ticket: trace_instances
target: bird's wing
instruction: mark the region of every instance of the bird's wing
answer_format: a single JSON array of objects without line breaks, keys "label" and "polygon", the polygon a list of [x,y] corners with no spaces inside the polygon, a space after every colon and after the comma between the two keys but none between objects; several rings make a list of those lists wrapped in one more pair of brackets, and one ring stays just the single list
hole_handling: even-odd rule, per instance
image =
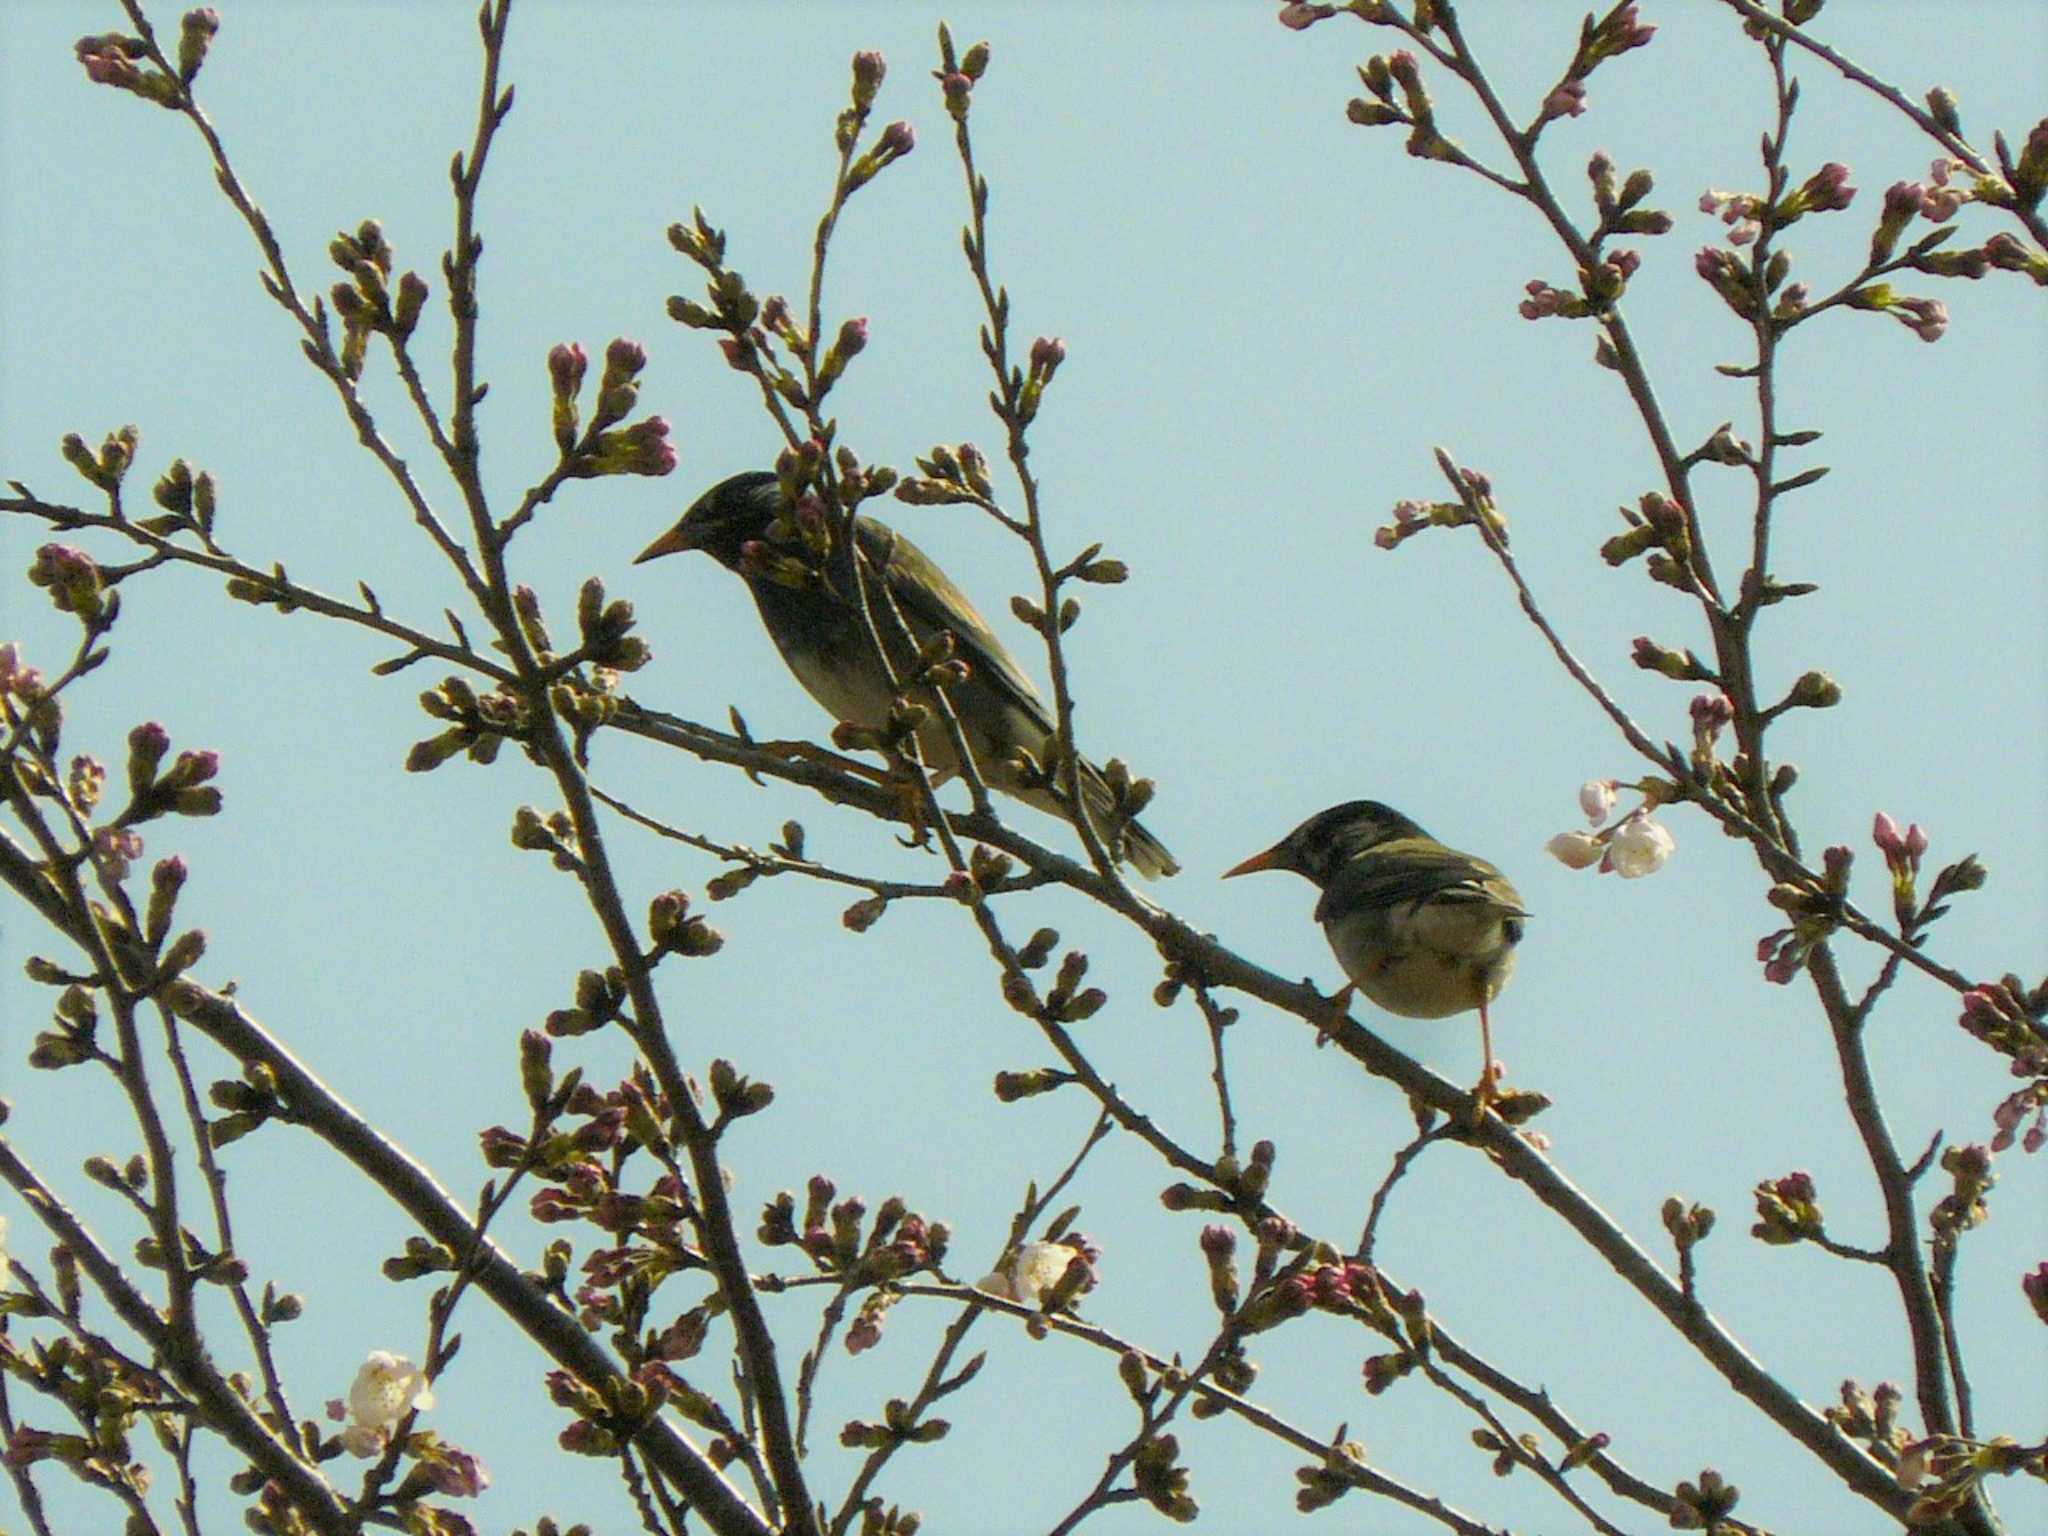
[{"label": "bird's wing", "polygon": [[1051,716],[1034,685],[963,592],[908,538],[872,518],[862,517],[858,524],[858,542],[869,562],[885,566],[888,587],[918,639],[943,629],[954,634],[957,654],[1010,705],[1024,713],[1048,735],[1053,729]]},{"label": "bird's wing", "polygon": [[1430,840],[1403,838],[1380,844],[1344,864],[1324,891],[1315,913],[1318,922],[1335,912],[1363,910],[1391,910],[1425,901],[1485,904],[1508,916],[1527,916],[1513,887],[1492,864]]}]

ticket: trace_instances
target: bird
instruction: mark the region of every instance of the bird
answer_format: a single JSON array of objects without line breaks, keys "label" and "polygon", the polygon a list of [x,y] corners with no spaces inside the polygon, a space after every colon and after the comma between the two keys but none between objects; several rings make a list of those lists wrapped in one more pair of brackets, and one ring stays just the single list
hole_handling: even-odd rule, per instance
[{"label": "bird", "polygon": [[[746,580],[767,633],[798,682],[840,723],[876,729],[887,726],[896,700],[873,651],[859,606],[836,588],[815,539],[803,539],[777,474],[757,471],[733,475],[704,492],[677,523],[637,556],[634,564],[699,549]],[[1049,769],[1058,734],[1052,715],[1026,673],[960,589],[914,543],[876,518],[858,516],[855,537],[870,610],[899,679],[930,667],[934,643],[960,663],[947,694],[984,782],[1042,810],[1074,820],[1064,796],[1053,785],[1023,781],[1009,762],[1021,750]],[[1162,843],[1136,820],[1127,820],[1114,837],[1117,795],[1103,771],[1082,758],[1077,773],[1090,818],[1116,851],[1149,879],[1178,873],[1180,865]],[[920,755],[938,783],[960,767],[943,721],[934,710],[916,732]],[[884,590],[878,570],[918,650],[905,647],[878,605]]]},{"label": "bird", "polygon": [[1322,890],[1315,914],[1349,983],[1331,1001],[1341,1017],[1355,989],[1385,1011],[1407,1018],[1440,1018],[1476,1009],[1480,1015],[1484,1061],[1477,1097],[1480,1114],[1492,1099],[1495,1073],[1488,1008],[1511,977],[1528,914],[1515,887],[1489,862],[1441,843],[1408,817],[1377,801],[1355,799],[1309,817],[1275,845],[1227,870],[1224,879],[1264,870],[1287,870],[1304,876]]}]

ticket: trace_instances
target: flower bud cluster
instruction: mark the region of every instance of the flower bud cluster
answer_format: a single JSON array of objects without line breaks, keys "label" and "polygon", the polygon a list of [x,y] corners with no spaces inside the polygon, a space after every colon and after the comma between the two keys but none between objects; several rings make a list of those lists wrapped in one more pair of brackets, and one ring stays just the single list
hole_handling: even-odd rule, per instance
[{"label": "flower bud cluster", "polygon": [[1199,1505],[1189,1492],[1190,1478],[1188,1471],[1180,1462],[1177,1437],[1168,1433],[1154,1435],[1144,1440],[1132,1456],[1130,1471],[1133,1489],[1160,1513],[1179,1523],[1193,1522],[1199,1514]]},{"label": "flower bud cluster", "polygon": [[111,625],[118,612],[118,599],[108,587],[97,563],[84,551],[73,546],[51,542],[40,547],[27,573],[30,584],[47,589],[57,611],[77,614],[89,634],[98,634]]},{"label": "flower bud cluster", "polygon": [[[1432,99],[1422,82],[1418,64],[1413,53],[1403,49],[1389,56],[1373,55],[1357,72],[1371,98],[1353,98],[1346,107],[1349,121],[1362,126],[1409,125],[1412,129],[1407,147],[1409,153],[1419,158],[1441,158],[1450,147],[1434,125]],[[1402,99],[1398,106],[1394,100],[1397,88]]]},{"label": "flower bud cluster", "polygon": [[1917,1495],[1902,1517],[1911,1528],[1937,1524],[1954,1517],[1979,1500],[1981,1485],[1991,1476],[2028,1472],[2038,1477],[2048,1473],[2048,1451],[2038,1446],[2023,1446],[2004,1436],[1984,1443],[1961,1436],[1938,1434],[1905,1444],[1895,1460],[1895,1476],[1900,1486]]},{"label": "flower bud cluster", "polygon": [[1992,1152],[2004,1151],[2016,1143],[2029,1155],[2048,1145],[2048,1027],[2044,1027],[2043,1016],[2048,1014],[2048,984],[2029,993],[2016,975],[1999,982],[1981,985],[1963,994],[1960,1027],[2010,1059],[2010,1074],[2025,1081],[1993,1109],[1994,1135],[1989,1145]]},{"label": "flower bud cluster", "polygon": [[80,38],[73,49],[89,81],[121,90],[167,109],[178,109],[191,99],[186,88],[197,74],[220,19],[210,7],[188,11],[181,25],[177,74],[167,72],[151,58],[151,45],[140,37],[118,33],[90,35]]},{"label": "flower bud cluster", "polygon": [[1438,463],[1470,495],[1454,501],[1430,502],[1408,499],[1396,502],[1391,510],[1394,521],[1375,530],[1374,542],[1377,548],[1391,550],[1430,527],[1484,526],[1499,543],[1506,544],[1507,521],[1498,508],[1489,476],[1479,469],[1456,465],[1439,449]]},{"label": "flower bud cluster", "polygon": [[1850,292],[1844,301],[1851,308],[1886,313],[1925,342],[1934,343],[1945,335],[1949,319],[1948,307],[1941,301],[1927,298],[1899,295],[1890,283],[1880,282],[1865,285]]},{"label": "flower bud cluster", "polygon": [[962,443],[955,447],[938,445],[914,461],[921,474],[905,480],[894,488],[897,499],[916,505],[972,504],[985,505],[992,499],[994,492],[985,455],[972,443]]},{"label": "flower bud cluster", "polygon": [[1823,1214],[1811,1175],[1803,1171],[1796,1171],[1780,1178],[1759,1183],[1754,1192],[1759,1221],[1750,1229],[1753,1235],[1769,1245],[1790,1245],[1824,1236]]},{"label": "flower bud cluster", "polygon": [[[867,1215],[867,1203],[855,1195],[837,1201],[835,1183],[820,1173],[807,1181],[805,1206],[799,1223],[794,1193],[784,1190],[765,1205],[757,1236],[768,1246],[799,1246],[819,1273],[836,1276],[850,1289],[893,1281],[942,1264],[950,1241],[950,1227],[910,1211],[904,1199],[892,1196],[881,1204],[863,1239],[862,1224]],[[868,1317],[868,1325],[878,1340],[882,1313],[878,1310]]]},{"label": "flower bud cluster", "polygon": [[1952,1190],[1937,1201],[1928,1215],[1936,1249],[1953,1248],[1962,1233],[1983,1224],[1990,1217],[1985,1197],[1997,1181],[1992,1171],[1993,1154],[1990,1148],[1980,1144],[1949,1145],[1940,1156],[1940,1168],[1952,1177]]},{"label": "flower bud cluster", "polygon": [[[438,687],[423,691],[418,699],[424,712],[433,718],[449,722],[448,729],[413,744],[404,763],[408,772],[421,773],[435,770],[460,753],[480,764],[492,763],[507,739],[522,739],[528,729],[527,708],[522,697],[504,686],[480,696],[464,677],[450,674]],[[519,840],[520,822],[515,820],[515,846],[538,847]]]},{"label": "flower bud cluster", "polygon": [[1715,1469],[1703,1469],[1696,1481],[1681,1481],[1673,1491],[1673,1504],[1668,1516],[1669,1525],[1674,1529],[1712,1532],[1723,1528],[1723,1518],[1731,1512],[1739,1500],[1739,1489],[1725,1480]]},{"label": "flower bud cluster", "polygon": [[1839,1392],[1840,1404],[1824,1409],[1823,1416],[1847,1437],[1867,1444],[1881,1461],[1895,1466],[1910,1437],[1898,1420],[1898,1410],[1904,1398],[1901,1390],[1894,1382],[1886,1381],[1867,1391],[1853,1378],[1842,1382]]},{"label": "flower bud cluster", "polygon": [[580,396],[589,361],[580,343],[557,343],[546,356],[552,397],[552,430],[562,461],[559,472],[570,478],[593,478],[623,474],[657,477],[671,473],[679,458],[669,438],[672,426],[659,414],[622,428],[617,426],[631,414],[638,400],[638,377],[649,361],[643,345],[623,336],[609,343],[589,425],[580,429]]},{"label": "flower bud cluster", "polygon": [[1015,415],[1018,425],[1028,424],[1038,413],[1044,392],[1067,356],[1067,346],[1062,338],[1040,336],[1033,341],[1028,354],[1028,366],[1017,399]]},{"label": "flower bud cluster", "polygon": [[196,474],[186,459],[176,458],[152,487],[152,498],[163,511],[161,515],[138,519],[138,526],[163,538],[187,529],[197,532],[204,543],[210,544],[216,514],[217,484],[211,472],[201,471]]},{"label": "flower bud cluster", "polygon": [[1713,1208],[1697,1203],[1687,1203],[1674,1196],[1666,1199],[1661,1208],[1661,1221],[1682,1255],[1704,1240],[1711,1233],[1717,1218]]},{"label": "flower bud cluster", "polygon": [[139,443],[139,429],[131,423],[108,433],[97,453],[88,447],[81,435],[75,432],[66,434],[60,443],[60,455],[91,484],[110,494],[118,490],[136,455]]},{"label": "flower bud cluster", "polygon": [[373,333],[387,336],[401,350],[419,321],[429,290],[427,282],[410,269],[401,275],[394,289],[390,282],[394,253],[378,220],[365,220],[355,232],[341,231],[329,245],[330,259],[348,276],[330,289],[329,298],[343,325],[343,342],[337,363],[348,380],[359,380],[366,359],[368,340]]},{"label": "flower bud cluster", "polygon": [[[2014,1071],[2037,1071],[2043,1075],[2009,1095],[1993,1110],[1995,1134],[1989,1146],[1994,1153],[2005,1150],[2017,1141],[2025,1153],[2032,1154],[2048,1144],[2048,1049],[2030,1062],[2015,1062]],[[2018,1129],[2032,1116],[2023,1135]]]},{"label": "flower bud cluster", "polygon": [[[1627,529],[1603,542],[1600,552],[1605,563],[1617,568],[1646,555],[1646,572],[1652,580],[1685,592],[1697,590],[1693,572],[1693,547],[1690,526],[1684,506],[1659,492],[1650,490],[1640,497],[1636,508],[1617,507]],[[1678,680],[1712,681],[1712,674],[1690,651],[1683,653],[1683,664],[1673,659],[1679,654],[1668,652],[1641,638],[1634,643],[1634,663]]]}]

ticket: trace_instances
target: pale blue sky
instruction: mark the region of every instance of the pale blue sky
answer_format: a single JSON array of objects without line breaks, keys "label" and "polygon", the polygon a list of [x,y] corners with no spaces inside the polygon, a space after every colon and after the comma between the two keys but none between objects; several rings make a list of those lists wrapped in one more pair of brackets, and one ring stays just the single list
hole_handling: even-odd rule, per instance
[{"label": "pale blue sky", "polygon": [[[962,41],[987,36],[995,62],[975,96],[997,271],[1020,331],[1070,348],[1033,438],[1057,553],[1093,541],[1129,562],[1070,636],[1084,744],[1160,785],[1149,821],[1187,871],[1156,893],[1195,924],[1284,975],[1335,973],[1311,891],[1283,878],[1216,883],[1311,811],[1370,794],[1512,875],[1536,915],[1496,1034],[1516,1081],[1559,1101],[1543,1121],[1561,1166],[1649,1249],[1667,1255],[1656,1209],[1668,1193],[1708,1202],[1723,1222],[1703,1252],[1709,1304],[1801,1397],[1830,1402],[1842,1378],[1907,1378],[1888,1280],[1748,1238],[1749,1189],[1794,1167],[1813,1170],[1835,1236],[1876,1243],[1880,1211],[1839,1096],[1832,1053],[1804,982],[1778,989],[1757,971],[1754,941],[1779,923],[1746,850],[1681,811],[1658,879],[1574,876],[1540,851],[1587,780],[1640,766],[1559,671],[1476,539],[1435,533],[1387,556],[1371,546],[1393,500],[1440,494],[1434,443],[1488,470],[1532,583],[1580,656],[1658,739],[1685,735],[1690,689],[1627,660],[1632,635],[1699,645],[1700,625],[1670,590],[1600,564],[1596,547],[1656,481],[1614,375],[1592,368],[1590,331],[1513,311],[1528,278],[1570,276],[1527,209],[1343,119],[1355,66],[1389,39],[1342,19],[1296,36],[1265,5],[519,5],[508,60],[519,101],[494,151],[482,209],[487,478],[507,502],[552,462],[543,354],[556,340],[644,340],[643,401],[673,421],[681,467],[665,479],[572,485],[515,545],[516,566],[565,624],[577,584],[598,573],[634,602],[658,659],[630,688],[649,704],[722,725],[737,704],[758,735],[824,735],[736,582],[706,560],[630,567],[701,487],[766,460],[776,445],[749,385],[663,316],[668,294],[698,291],[663,228],[701,203],[758,291],[800,292],[855,48],[892,64],[877,120],[910,119],[920,147],[860,196],[842,223],[826,310],[870,317],[872,342],[836,398],[842,431],[868,457],[907,466],[930,445],[997,433],[960,254],[960,169],[929,75],[942,13]],[[220,601],[212,583],[175,570],[127,591],[113,662],[75,698],[67,745],[115,760],[132,723],[223,752],[228,815],[150,829],[150,856],[181,849],[194,866],[180,912],[212,938],[202,972],[461,1192],[483,1179],[474,1133],[521,1116],[512,1047],[564,1000],[599,940],[571,886],[506,841],[514,807],[544,797],[526,763],[402,773],[422,668],[388,681],[359,634]],[[1857,898],[1887,905],[1868,830],[1874,810],[1923,823],[1932,863],[1980,851],[1989,886],[1958,903],[1933,946],[1973,976],[2039,968],[2044,846],[2044,324],[2040,292],[2012,274],[1928,287],[1952,308],[1948,338],[1931,347],[1874,315],[1800,331],[1783,362],[1787,425],[1825,429],[1826,482],[1791,500],[1779,522],[1777,574],[1822,592],[1771,611],[1757,654],[1780,688],[1810,666],[1838,677],[1845,702],[1774,734],[1809,848],[1858,847]],[[79,34],[119,25],[117,6],[15,3],[0,17],[0,473],[77,500],[64,431],[142,430],[141,487],[175,454],[222,483],[220,537],[254,562],[344,592],[365,577],[391,610],[429,624],[456,591],[258,287],[248,234],[217,194],[200,145],[177,119],[89,86],[69,55]],[[954,1268],[973,1275],[1027,1179],[1063,1165],[1090,1122],[1078,1097],[998,1107],[994,1071],[1040,1064],[961,913],[909,904],[851,936],[843,890],[757,884],[714,914],[727,946],[663,981],[681,1052],[774,1082],[775,1111],[726,1143],[743,1211],[822,1169],[873,1204],[895,1192],[956,1230]],[[1461,1337],[1613,1438],[1631,1470],[1665,1487],[1711,1463],[1745,1489],[1739,1515],[1784,1532],[1868,1530],[1871,1515],[1676,1341],[1554,1218],[1478,1158],[1434,1150],[1401,1188],[1380,1257]],[[474,118],[470,5],[232,5],[200,85],[302,288],[325,289],[326,243],[368,215],[434,284],[419,349],[445,336],[446,165]],[[1554,182],[1581,198],[1586,157],[1604,146],[1624,169],[1647,164],[1679,228],[1645,241],[1626,306],[1684,446],[1728,420],[1753,437],[1753,399],[1710,365],[1743,358],[1744,337],[1693,272],[1705,188],[1753,186],[1768,80],[1722,6],[1689,0],[1646,5],[1656,44],[1601,70],[1586,114],[1545,139]],[[930,1530],[1044,1530],[1080,1496],[1133,1426],[1111,1359],[984,1323],[991,1362],[951,1407],[953,1435],[900,1458],[881,1493],[930,1517]],[[274,1129],[229,1154],[247,1258],[310,1301],[283,1363],[308,1410],[372,1347],[418,1354],[425,1292],[376,1278],[404,1222],[318,1145]],[[1248,1004],[1230,1043],[1240,1126],[1281,1141],[1274,1196],[1305,1228],[1353,1238],[1387,1158],[1411,1131],[1405,1103],[1305,1029]],[[1410,1383],[1374,1400],[1363,1334],[1317,1318],[1261,1337],[1259,1391],[1319,1435],[1347,1419],[1376,1464],[1478,1516],[1527,1531],[1568,1528],[1568,1513],[1526,1475],[1497,1483],[1441,1395]],[[607,1468],[555,1456],[541,1361],[476,1302],[431,1425],[482,1453],[496,1485],[476,1507],[487,1532],[544,1511],[620,1530],[629,1519]],[[1817,25],[1913,96],[1949,84],[1966,133],[2018,141],[2048,106],[2038,94],[2048,14],[2026,4],[1836,6]],[[1199,1351],[1212,1328],[1196,1220],[1160,1209],[1160,1167],[1113,1140],[1074,1195],[1106,1250],[1086,1311],[1161,1352]],[[1150,946],[1076,903],[1035,894],[1012,904],[1090,951],[1113,1004],[1086,1027],[1105,1074],[1186,1141],[1213,1149],[1207,1035],[1151,1001]],[[2017,1276],[2048,1252],[2042,1159],[2000,1163],[1992,1219],[1961,1262],[1980,1427],[2039,1437],[2041,1339]],[[0,917],[0,1082],[9,1132],[124,1250],[133,1225],[74,1176],[91,1152],[126,1157],[134,1138],[104,1085],[82,1073],[30,1076],[22,1065],[49,997],[21,979],[21,957],[49,947],[12,913]],[[731,841],[766,842],[798,816],[817,856],[918,878],[934,867],[811,799],[629,740],[601,741],[596,777],[643,808]],[[1982,1139],[2010,1079],[1955,1029],[1952,995],[1906,976],[1872,1026],[1874,1061],[1899,1141]],[[1925,176],[1931,145],[1816,62],[1791,154],[1797,165],[1842,158],[1863,196],[1789,242],[1816,286],[1851,271],[1893,179]],[[1299,1456],[1224,1421],[1182,1426],[1207,1530],[1275,1529],[1290,1520]],[[815,1481],[844,1479],[836,1426],[909,1393],[945,1316],[899,1307],[880,1350],[828,1366]],[[1468,8],[1467,25],[1518,113],[1556,78],[1579,12],[1560,3]],[[900,507],[890,515],[999,616],[1031,578],[1021,546],[970,512]],[[39,592],[0,580],[0,634],[49,668],[72,639]],[[635,901],[671,885],[701,890],[712,860],[621,834]],[[1478,1059],[1470,1018],[1415,1025],[1360,1013],[1467,1083]],[[440,500],[424,442],[373,354],[371,403]],[[1436,1528],[1357,1494],[1323,1519],[1387,1534]],[[1740,537],[1747,480],[1701,480],[1710,534]],[[0,518],[0,572],[18,573],[41,528]],[[816,1312],[792,1297],[770,1304],[793,1361]],[[2002,1485],[2013,1529],[2048,1521],[2048,1495]],[[599,1082],[622,1070],[615,1041],[564,1044]],[[1446,127],[1478,151],[1480,127],[1446,84]],[[1135,1531],[1158,1518],[1126,1505],[1089,1530]],[[1031,812],[1018,823],[1063,847],[1068,834]]]}]

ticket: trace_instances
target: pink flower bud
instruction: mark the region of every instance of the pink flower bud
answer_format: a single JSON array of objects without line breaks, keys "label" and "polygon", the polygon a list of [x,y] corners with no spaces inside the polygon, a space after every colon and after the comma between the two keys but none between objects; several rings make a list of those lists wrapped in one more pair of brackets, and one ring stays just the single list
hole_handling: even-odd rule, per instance
[{"label": "pink flower bud", "polygon": [[1301,3],[1296,1],[1282,6],[1277,18],[1281,25],[1291,30],[1302,31],[1335,14],[1335,6],[1330,4]]},{"label": "pink flower bud", "polygon": [[1609,780],[1590,780],[1583,784],[1579,792],[1580,808],[1590,824],[1597,826],[1605,822],[1614,809],[1617,797],[1618,781]]},{"label": "pink flower bud", "polygon": [[872,104],[886,75],[887,68],[884,54],[870,50],[855,53],[852,62],[853,84],[853,100],[863,108]]},{"label": "pink flower bud", "polygon": [[1837,162],[1827,162],[1805,183],[1797,197],[1809,211],[1832,211],[1846,209],[1852,202],[1858,189],[1849,184],[1851,169]]},{"label": "pink flower bud", "polygon": [[219,771],[220,755],[215,749],[180,752],[167,777],[183,787],[203,783],[215,777]]},{"label": "pink flower bud", "polygon": [[1724,693],[1700,694],[1691,701],[1690,712],[1696,735],[1710,743],[1732,720],[1733,706]]},{"label": "pink flower bud", "polygon": [[587,356],[580,344],[560,343],[550,349],[547,359],[553,393],[558,400],[573,398],[579,391],[587,366]]},{"label": "pink flower bud", "polygon": [[1951,186],[1924,190],[1919,202],[1919,212],[1932,222],[1945,222],[1953,217],[1968,196],[1963,189]]},{"label": "pink flower bud", "polygon": [[614,339],[608,346],[606,353],[606,370],[608,375],[615,373],[629,377],[638,373],[644,369],[648,360],[645,348],[637,341],[623,337]]},{"label": "pink flower bud", "polygon": [[1937,342],[1945,333],[1949,319],[1947,306],[1942,301],[1924,298],[1907,298],[1896,301],[1892,306],[1892,314],[1923,340],[1929,343]]},{"label": "pink flower bud", "polygon": [[1063,339],[1055,337],[1039,337],[1033,343],[1030,350],[1029,359],[1032,371],[1050,379],[1067,356],[1067,349]]},{"label": "pink flower bud", "polygon": [[1576,117],[1584,114],[1587,89],[1583,80],[1566,80],[1551,91],[1542,104],[1542,118],[1548,120],[1567,116]]},{"label": "pink flower bud", "polygon": [[2043,1322],[2048,1322],[2048,1261],[2043,1261],[2033,1270],[2023,1275],[2021,1285],[2024,1295]]},{"label": "pink flower bud", "polygon": [[134,728],[128,738],[131,759],[146,759],[152,766],[168,752],[170,739],[164,727],[159,722],[149,721]]},{"label": "pink flower bud", "polygon": [[1621,8],[1609,23],[1613,40],[1612,51],[1618,53],[1646,45],[1655,36],[1657,26],[1640,23],[1636,4],[1630,3]]}]

